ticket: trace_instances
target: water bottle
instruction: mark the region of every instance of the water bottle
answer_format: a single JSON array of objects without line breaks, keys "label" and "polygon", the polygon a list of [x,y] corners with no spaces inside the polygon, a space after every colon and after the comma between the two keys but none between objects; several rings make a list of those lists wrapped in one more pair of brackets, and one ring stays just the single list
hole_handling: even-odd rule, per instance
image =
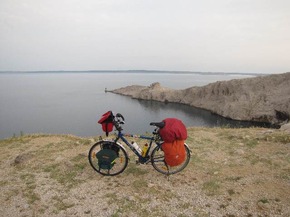
[{"label": "water bottle", "polygon": [[147,153],[147,151],[149,147],[147,143],[143,146],[142,153],[142,157],[145,157]]},{"label": "water bottle", "polygon": [[142,151],[136,142],[132,142],[132,145],[136,151],[140,154],[141,154],[141,150]]}]

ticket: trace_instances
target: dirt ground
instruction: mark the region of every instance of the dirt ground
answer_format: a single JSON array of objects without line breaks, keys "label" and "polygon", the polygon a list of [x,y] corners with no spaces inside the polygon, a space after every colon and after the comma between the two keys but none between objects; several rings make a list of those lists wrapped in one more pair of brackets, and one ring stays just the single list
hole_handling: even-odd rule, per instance
[{"label": "dirt ground", "polygon": [[258,128],[233,129],[227,128],[189,128],[187,142],[192,152],[191,160],[185,170],[168,178],[154,170],[151,165],[136,165],[133,155],[127,168],[122,174],[112,177],[101,176],[94,171],[89,164],[87,155],[90,148],[99,138],[81,138],[70,135],[26,135],[0,141],[0,187],[1,191],[0,200],[0,216],[6,217],[27,216],[148,216],[218,216],[281,216],[286,217],[290,216],[290,134],[279,130]]}]

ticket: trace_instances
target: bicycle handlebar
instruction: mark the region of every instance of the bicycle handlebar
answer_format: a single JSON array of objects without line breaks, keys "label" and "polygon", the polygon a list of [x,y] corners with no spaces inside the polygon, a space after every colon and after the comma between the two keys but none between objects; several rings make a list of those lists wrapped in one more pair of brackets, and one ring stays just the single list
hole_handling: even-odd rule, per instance
[{"label": "bicycle handlebar", "polygon": [[163,128],[165,126],[165,122],[161,121],[163,122],[151,122],[150,124],[151,126],[155,126],[159,128]]},{"label": "bicycle handlebar", "polygon": [[125,122],[125,120],[122,114],[118,113],[116,115],[117,118],[121,118],[123,122],[124,120]]},{"label": "bicycle handlebar", "polygon": [[[123,130],[121,126],[123,124],[125,124],[125,119],[122,114],[118,113],[114,116],[114,117],[113,121],[115,126],[118,131],[122,131]],[[151,126],[155,126],[156,128],[153,132],[153,134],[158,134],[158,130],[164,127],[165,126],[165,122],[161,121],[163,122],[151,122],[150,124]]]}]

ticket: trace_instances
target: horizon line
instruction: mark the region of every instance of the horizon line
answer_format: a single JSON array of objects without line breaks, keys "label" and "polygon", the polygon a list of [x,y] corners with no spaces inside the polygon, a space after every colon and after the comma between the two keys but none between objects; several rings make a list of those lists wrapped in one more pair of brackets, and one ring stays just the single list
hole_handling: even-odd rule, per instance
[{"label": "horizon line", "polygon": [[199,74],[206,75],[223,74],[244,75],[265,75],[276,74],[274,73],[267,73],[247,72],[226,72],[214,71],[216,72],[208,71],[198,71],[178,70],[144,70],[140,69],[142,70],[0,70],[0,73],[103,73],[101,72],[110,73],[136,73],[140,72],[147,73],[172,73],[177,74],[175,73],[186,74]]}]

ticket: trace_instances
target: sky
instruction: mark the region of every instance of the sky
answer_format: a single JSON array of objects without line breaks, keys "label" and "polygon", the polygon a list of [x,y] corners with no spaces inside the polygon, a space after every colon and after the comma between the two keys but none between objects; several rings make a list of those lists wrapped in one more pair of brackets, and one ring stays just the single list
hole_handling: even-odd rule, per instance
[{"label": "sky", "polygon": [[0,71],[77,70],[158,70],[212,72],[281,73],[290,71],[290,0],[145,0],[0,0]]}]

